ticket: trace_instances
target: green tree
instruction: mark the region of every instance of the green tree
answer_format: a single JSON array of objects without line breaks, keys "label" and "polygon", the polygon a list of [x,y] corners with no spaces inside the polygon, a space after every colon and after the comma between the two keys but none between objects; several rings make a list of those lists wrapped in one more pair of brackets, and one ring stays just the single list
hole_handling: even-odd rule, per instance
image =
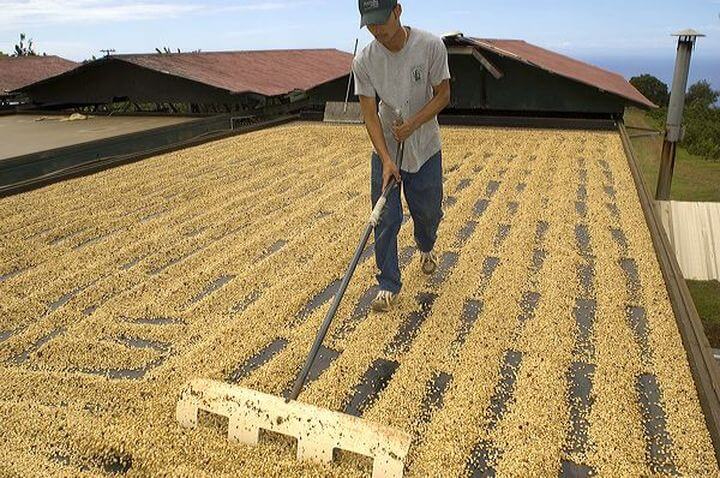
[{"label": "green tree", "polygon": [[33,39],[27,39],[27,44],[25,44],[26,39],[26,35],[23,33],[21,33],[19,43],[15,45],[14,50],[13,56],[19,57],[24,56],[35,56],[37,55],[34,50],[33,43]]},{"label": "green tree", "polygon": [[720,160],[720,109],[716,108],[711,108],[700,103],[700,100],[689,104],[685,109],[684,116],[684,122],[686,129],[686,133],[682,143],[690,153],[697,155],[710,160]]},{"label": "green tree", "polygon": [[717,101],[720,96],[720,91],[713,90],[710,84],[707,80],[702,80],[692,85],[689,89],[686,98],[686,104],[690,106],[700,106],[706,108],[713,106]]},{"label": "green tree", "polygon": [[657,105],[662,107],[667,105],[669,102],[669,96],[668,85],[657,78],[649,74],[644,74],[630,79],[630,83],[648,99]]}]

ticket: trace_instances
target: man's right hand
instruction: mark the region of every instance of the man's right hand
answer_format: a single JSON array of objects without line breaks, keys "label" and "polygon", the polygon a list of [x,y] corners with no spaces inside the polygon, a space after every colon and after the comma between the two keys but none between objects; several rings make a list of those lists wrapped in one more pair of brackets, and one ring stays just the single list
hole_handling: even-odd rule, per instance
[{"label": "man's right hand", "polygon": [[396,165],[390,159],[383,161],[383,185],[382,190],[384,191],[387,186],[391,181],[393,177],[399,184],[401,180],[400,172]]}]

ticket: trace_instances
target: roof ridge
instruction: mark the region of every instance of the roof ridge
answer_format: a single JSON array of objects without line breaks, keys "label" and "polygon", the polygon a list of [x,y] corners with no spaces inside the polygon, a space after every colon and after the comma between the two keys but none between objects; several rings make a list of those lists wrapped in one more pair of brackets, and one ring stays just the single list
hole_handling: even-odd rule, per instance
[{"label": "roof ridge", "polygon": [[16,56],[8,55],[0,57],[0,60],[17,60],[40,59],[46,59],[53,58],[75,63],[78,63],[73,60],[66,59],[57,55],[30,55]]},{"label": "roof ridge", "polygon": [[[241,53],[245,54],[272,53],[277,52],[281,53],[294,52],[330,51],[337,51],[343,53],[348,53],[336,48],[285,48],[283,49],[248,50],[230,50],[208,51],[200,51],[178,52],[162,53],[162,55],[172,56],[187,55],[225,54],[237,54]],[[128,57],[151,56],[155,56],[160,55],[156,52],[148,52],[146,53],[127,53],[110,55],[110,57]]]}]

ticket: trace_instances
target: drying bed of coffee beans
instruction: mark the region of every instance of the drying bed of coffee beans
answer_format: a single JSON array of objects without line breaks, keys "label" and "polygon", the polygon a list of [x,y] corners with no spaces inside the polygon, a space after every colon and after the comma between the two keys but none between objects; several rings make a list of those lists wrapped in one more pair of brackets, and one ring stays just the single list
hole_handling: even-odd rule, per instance
[{"label": "drying bed of coffee beans", "polygon": [[[202,414],[197,430],[182,429],[174,419],[174,405],[185,382],[196,377],[217,379],[279,395],[287,394],[348,263],[369,214],[369,142],[363,127],[297,123],[197,146],[0,200],[0,469],[9,476],[96,476],[110,473],[128,476],[369,476],[369,460],[343,452],[332,465],[296,462],[293,441],[266,433],[257,448],[227,442],[227,420]],[[714,453],[662,276],[619,136],[612,132],[443,127],[445,216],[439,230],[437,272],[429,278],[421,273],[409,216],[401,228],[398,247],[404,284],[397,309],[384,315],[369,311],[375,272],[372,243],[368,245],[300,400],[402,429],[414,437],[406,463],[406,476],[717,476]]]}]

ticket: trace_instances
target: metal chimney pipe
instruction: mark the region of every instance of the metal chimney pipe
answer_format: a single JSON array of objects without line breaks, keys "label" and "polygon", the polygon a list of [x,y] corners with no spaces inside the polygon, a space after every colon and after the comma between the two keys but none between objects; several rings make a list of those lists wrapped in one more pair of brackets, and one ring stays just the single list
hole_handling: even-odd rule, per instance
[{"label": "metal chimney pipe", "polygon": [[676,156],[677,144],[683,137],[683,129],[682,122],[685,103],[692,51],[697,38],[705,36],[693,30],[686,30],[672,35],[679,37],[675,67],[671,93],[667,116],[666,131],[661,157],[661,161],[656,194],[656,200],[669,200]]}]

